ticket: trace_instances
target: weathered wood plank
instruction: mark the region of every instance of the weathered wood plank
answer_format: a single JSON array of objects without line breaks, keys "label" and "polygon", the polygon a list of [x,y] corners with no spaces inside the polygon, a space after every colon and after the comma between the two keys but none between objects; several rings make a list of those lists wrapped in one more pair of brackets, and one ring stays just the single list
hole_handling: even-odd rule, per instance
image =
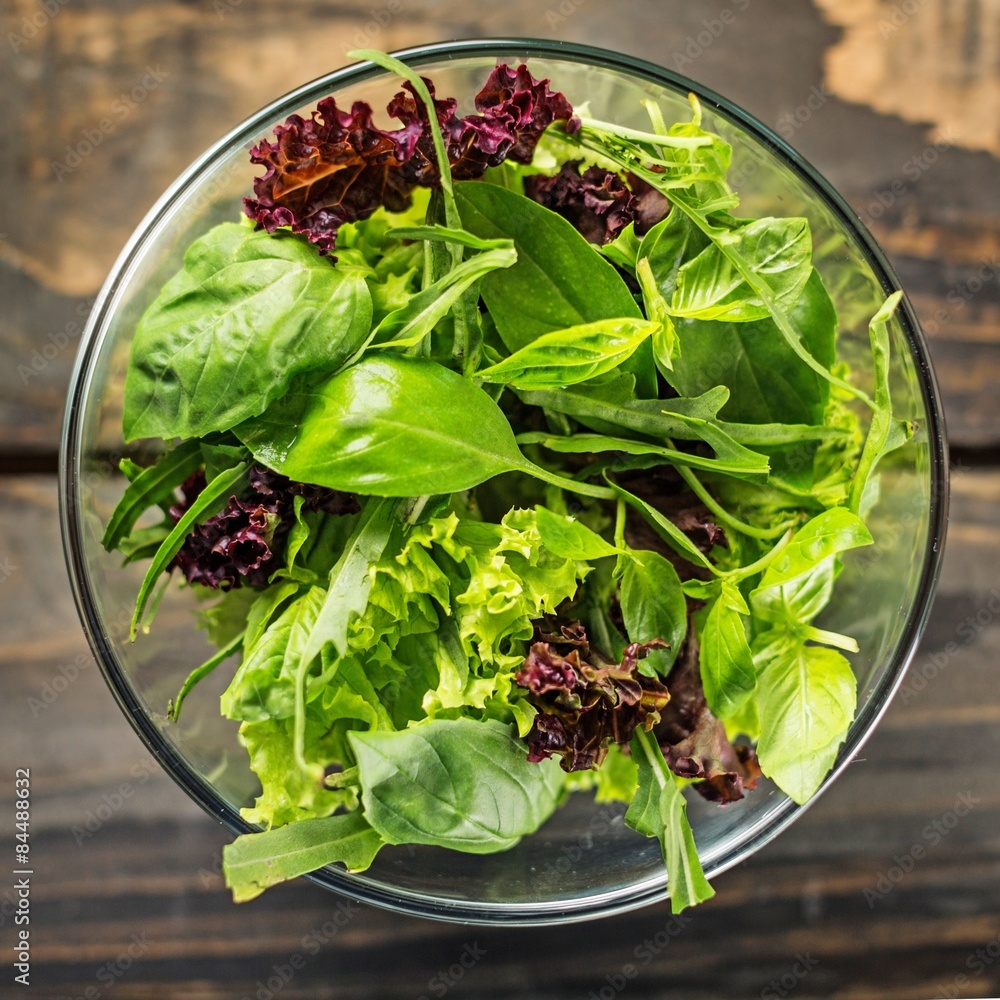
[{"label": "weathered wood plank", "polygon": [[[88,988],[138,1000],[166,996],[238,998],[270,989],[283,998],[363,998],[448,995],[486,998],[618,996],[681,998],[756,996],[891,998],[997,995],[1000,990],[996,916],[1000,909],[1000,755],[999,618],[995,568],[1000,558],[999,472],[959,471],[954,480],[952,529],[935,613],[905,685],[858,761],[813,808],[751,860],[716,879],[717,897],[678,925],[663,904],[598,923],[531,930],[457,927],[397,916],[348,902],[302,881],[276,888],[251,904],[232,906],[217,871],[226,834],[149,761],[86,654],[62,574],[53,482],[45,477],[0,478],[0,557],[16,568],[0,587],[3,610],[0,667],[0,731],[4,732],[5,768],[32,767],[32,842],[39,871],[32,885],[33,980],[41,997],[85,996]],[[10,783],[0,786],[0,826],[11,830],[13,797]],[[0,918],[9,919],[10,885],[0,884]],[[47,704],[42,692],[60,676],[68,680]],[[965,792],[973,805],[959,816],[955,797]],[[100,825],[88,830],[87,817],[101,812]]]},{"label": "weathered wood plank", "polygon": [[[1000,283],[994,278],[961,310],[946,298],[986,260],[995,270],[1000,231],[997,160],[983,149],[992,147],[999,71],[988,55],[994,28],[963,34],[962,24],[995,23],[996,2],[929,2],[880,39],[875,0],[845,6],[823,2],[827,23],[813,6],[769,0],[732,0],[725,23],[711,9],[677,0],[633,0],[626,15],[587,0],[468,5],[451,0],[422,5],[343,0],[332,6],[292,0],[277,7],[258,0],[219,0],[201,5],[159,0],[124,6],[106,0],[55,5],[53,17],[32,0],[15,0],[1,12],[3,89],[0,100],[10,132],[18,137],[14,154],[0,162],[0,186],[11,193],[0,209],[0,420],[4,453],[52,454],[81,318],[123,243],[155,199],[189,162],[236,122],[281,92],[343,64],[350,47],[365,43],[390,48],[453,37],[527,35],[587,42],[635,54],[679,71],[735,99],[787,138],[821,170],[875,229],[927,322],[939,326],[930,339],[948,407],[953,442],[982,447],[1000,442],[1000,412],[991,395],[1000,375],[997,317]],[[883,80],[875,89],[853,89],[845,69],[857,51],[865,51],[866,78]],[[899,102],[911,92],[903,77],[885,69],[890,66],[920,68],[919,101],[907,110]],[[928,88],[924,66],[932,66],[949,84]],[[926,28],[936,16],[948,25],[937,36]],[[938,122],[938,134],[928,134],[927,121]],[[780,75],[760,70],[780,63]]]}]

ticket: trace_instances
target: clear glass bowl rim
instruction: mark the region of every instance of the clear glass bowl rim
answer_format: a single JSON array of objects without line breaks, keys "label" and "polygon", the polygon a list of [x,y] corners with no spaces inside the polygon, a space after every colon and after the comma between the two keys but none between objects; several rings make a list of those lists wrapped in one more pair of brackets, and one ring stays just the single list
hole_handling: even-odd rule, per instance
[{"label": "clear glass bowl rim", "polygon": [[[235,835],[252,829],[203,777],[190,769],[146,712],[122,671],[102,626],[86,566],[78,488],[82,457],[84,409],[93,362],[102,347],[101,331],[133,262],[140,257],[175,200],[220,154],[259,137],[291,113],[321,97],[387,72],[365,61],[339,69],[288,92],[247,118],[195,160],[154,204],[121,252],[96,300],[81,339],[64,412],[59,461],[59,504],[64,552],[74,597],[84,631],[110,690],[147,749],[193,800]],[[711,878],[740,863],[774,838],[818,798],[860,751],[889,704],[912,659],[930,611],[943,552],[948,510],[948,451],[939,392],[925,339],[906,296],[901,305],[901,321],[919,378],[926,415],[931,478],[927,552],[913,608],[899,642],[870,699],[855,720],[835,766],[811,801],[802,807],[788,799],[765,828],[713,864],[707,873]],[[702,104],[720,111],[806,180],[855,240],[887,294],[902,287],[885,256],[856,213],[821,174],[769,128],[723,96],[679,74],[639,58],[591,46],[544,39],[503,37],[454,41],[409,47],[391,54],[410,65],[510,53],[580,62],[649,81],[675,91],[696,93]],[[383,886],[329,867],[306,877],[313,882],[353,898],[398,912],[453,922],[517,926],[563,923],[623,912],[664,898],[663,878],[653,878],[620,890],[557,903],[502,905],[442,899],[411,891],[387,892]]]}]

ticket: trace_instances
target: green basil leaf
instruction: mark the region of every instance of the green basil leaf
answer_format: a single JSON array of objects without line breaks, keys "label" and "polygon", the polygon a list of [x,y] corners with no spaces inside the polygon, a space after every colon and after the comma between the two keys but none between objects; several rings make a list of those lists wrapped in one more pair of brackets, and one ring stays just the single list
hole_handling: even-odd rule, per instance
[{"label": "green basil leaf", "polygon": [[787,583],[765,588],[758,588],[750,598],[755,619],[769,623],[808,624],[826,607],[832,594],[835,577],[836,557],[832,555],[821,560],[804,574]]},{"label": "green basil leaf", "polygon": [[125,389],[123,425],[126,441],[142,437],[187,438],[227,429],[240,421],[263,412],[272,401],[282,396],[297,373],[334,371],[359,348],[370,328],[372,313],[371,297],[361,271],[337,268],[300,237],[257,232],[236,224],[224,224],[195,242],[186,253],[184,269],[169,282],[140,320],[133,342]]},{"label": "green basil leaf", "polygon": [[561,558],[585,561],[589,561],[618,554],[618,550],[585,525],[570,517],[557,514],[540,505],[536,505],[537,525],[542,543],[550,551]]},{"label": "green basil leaf", "polygon": [[647,657],[639,662],[639,671],[650,676],[665,675],[676,659],[687,631],[687,605],[678,575],[671,562],[658,553],[647,550],[630,550],[623,562],[621,585],[621,608],[623,621],[630,641],[643,643],[658,638],[669,644],[669,649],[649,651]]},{"label": "green basil leaf", "polygon": [[331,864],[342,863],[351,872],[363,871],[369,867],[383,843],[360,811],[349,814],[302,820],[269,831],[241,835],[231,844],[223,847],[223,869],[226,885],[232,890],[234,902],[244,902],[255,898],[271,886]]},{"label": "green basil leaf", "polygon": [[[770,317],[769,309],[736,268],[730,257],[712,243],[678,269],[670,308],[675,315],[706,320],[746,322]],[[768,218],[756,220],[733,231],[737,239],[730,247],[747,260],[754,271],[770,288],[782,310],[791,310],[797,302],[812,271],[812,244],[808,221],[803,218]]]},{"label": "green basil leaf", "polygon": [[624,317],[601,320],[543,334],[532,342],[496,364],[475,373],[475,379],[507,384],[527,390],[575,384],[601,375],[621,365],[657,329],[657,324],[646,320]]},{"label": "green basil leaf", "polygon": [[659,840],[666,868],[672,912],[676,914],[688,907],[711,898],[715,894],[704,874],[686,812],[686,803],[676,778],[668,768],[656,739],[640,727],[635,730],[631,743],[631,756],[638,766],[638,787],[625,815],[626,825],[642,834]]},{"label": "green basil leaf", "polygon": [[275,403],[264,415],[240,425],[235,431],[260,462],[296,480],[367,495],[403,497],[445,493],[468,489],[500,473],[526,467],[506,417],[484,390],[456,373],[430,360],[385,355],[366,358],[306,392],[294,393]]},{"label": "green basil leaf", "polygon": [[182,443],[159,458],[155,465],[142,470],[130,483],[110,518],[101,543],[108,552],[117,548],[122,540],[130,534],[138,518],[150,507],[172,499],[176,488],[201,465],[201,450],[197,441],[188,441]]},{"label": "green basil leaf", "polygon": [[810,572],[821,562],[831,556],[847,550],[872,543],[872,537],[866,526],[857,515],[842,507],[836,507],[815,516],[799,529],[790,541],[768,566],[761,581],[752,598],[771,588],[780,587]]},{"label": "green basil leaf", "polygon": [[762,770],[797,803],[803,804],[813,795],[835,762],[839,748],[851,723],[856,706],[857,681],[846,658],[834,650],[786,638],[768,643],[771,633],[763,633],[754,644],[758,675],[756,700],[760,722],[760,734],[757,751]]},{"label": "green basil leaf", "polygon": [[186,510],[157,551],[147,571],[140,587],[130,629],[130,640],[134,641],[150,596],[157,579],[180,549],[194,525],[219,512],[225,505],[230,495],[238,491],[247,481],[247,467],[244,462],[220,474],[207,484],[190,507]]},{"label": "green basil leaf", "polygon": [[433,720],[396,732],[352,732],[349,736],[358,764],[365,816],[387,844],[427,844],[476,853],[490,853],[510,848],[523,836],[536,831],[554,810],[563,787],[564,775],[555,760],[527,763],[524,743],[516,739],[511,728],[496,721]]},{"label": "green basil leaf", "polygon": [[[721,383],[729,387],[731,395],[719,414],[727,421],[753,423],[822,424],[830,384],[804,364],[778,331],[772,318],[748,322],[714,322],[685,319],[677,320],[676,327],[681,346],[668,380],[681,395],[695,395]],[[837,314],[818,274],[814,270],[789,314],[796,329],[804,331],[802,346],[820,364],[827,367],[833,362]]]},{"label": "green basil leaf", "polygon": [[709,707],[717,717],[725,719],[737,713],[752,695],[756,685],[756,673],[742,618],[750,612],[737,587],[724,579],[720,595],[712,605],[705,619],[700,639],[699,662],[704,691]]},{"label": "green basil leaf", "polygon": [[539,204],[496,185],[468,181],[455,184],[455,195],[465,228],[481,238],[513,238],[519,261],[511,268],[488,276],[482,283],[482,297],[508,350],[517,351],[546,333],[615,317],[643,318],[622,277],[567,220]]}]

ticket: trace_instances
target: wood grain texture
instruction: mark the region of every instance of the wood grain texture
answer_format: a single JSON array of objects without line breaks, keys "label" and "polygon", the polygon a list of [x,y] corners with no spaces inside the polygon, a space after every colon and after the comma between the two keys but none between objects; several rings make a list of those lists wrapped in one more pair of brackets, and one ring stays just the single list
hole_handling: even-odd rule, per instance
[{"label": "wood grain texture", "polygon": [[[1,587],[3,641],[0,645],[0,730],[4,735],[4,771],[26,765],[32,769],[32,844],[38,870],[32,895],[33,996],[84,997],[87,987],[135,1000],[176,997],[250,998],[274,976],[295,972],[275,995],[303,1000],[437,996],[451,974],[450,997],[586,998],[625,980],[629,997],[685,998],[781,996],[771,982],[798,998],[896,998],[998,995],[1000,961],[978,966],[1000,947],[1000,684],[1000,598],[995,569],[1000,559],[1000,471],[958,471],[953,482],[952,525],[938,597],[924,640],[896,699],[858,760],[808,813],[751,860],[716,879],[717,896],[678,926],[664,904],[596,923],[530,930],[459,927],[398,916],[344,900],[300,880],[237,908],[230,902],[219,875],[220,851],[228,836],[153,764],[117,708],[86,651],[62,574],[53,484],[47,476],[0,479],[0,556],[12,570]],[[0,830],[12,829],[12,785],[0,782]],[[9,934],[9,880],[0,885],[0,938]],[[972,808],[955,810],[963,793]]]},{"label": "wood grain texture", "polygon": [[[730,97],[778,131],[819,168],[877,233],[928,326],[948,409],[951,438],[959,445],[988,447],[1000,443],[1000,409],[989,391],[1000,375],[998,248],[1000,244],[1000,166],[992,150],[1000,64],[995,57],[997,0],[923,0],[920,11],[882,39],[870,23],[894,7],[876,0],[824,0],[820,7],[763,0],[694,5],[677,0],[630,0],[621,7],[593,0],[521,0],[475,5],[454,0],[377,2],[290,0],[279,5],[256,0],[50,2],[51,18],[35,0],[11,0],[0,13],[1,111],[16,142],[0,171],[0,414],[8,453],[55,454],[59,418],[84,314],[119,251],[146,211],[184,167],[233,125],[278,94],[347,62],[346,51],[360,43],[393,48],[450,37],[525,35],[596,44],[642,57],[681,72]],[[945,115],[924,110],[924,99],[962,108],[962,144],[948,137]],[[984,265],[991,275],[970,298],[955,299]],[[921,75],[921,102],[905,103],[914,90],[897,66]],[[931,25],[946,12],[950,29],[930,48]],[[845,87],[854,66],[872,88]],[[734,15],[729,25],[717,19],[723,7]]]}]

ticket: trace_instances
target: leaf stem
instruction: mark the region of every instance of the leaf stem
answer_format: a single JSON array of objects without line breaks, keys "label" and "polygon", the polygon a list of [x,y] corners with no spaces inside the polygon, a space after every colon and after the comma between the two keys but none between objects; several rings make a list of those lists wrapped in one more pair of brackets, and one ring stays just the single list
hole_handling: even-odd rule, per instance
[{"label": "leaf stem", "polygon": [[177,695],[176,700],[171,700],[168,706],[168,721],[177,722],[185,697],[197,683],[210,673],[220,664],[239,649],[242,644],[247,630],[243,630],[201,665],[193,670],[184,681]]},{"label": "leaf stem", "polygon": [[[747,524],[725,510],[703,485],[691,469],[682,465],[676,465],[675,467],[688,486],[709,510],[725,525],[742,534],[764,541],[769,541],[779,537],[793,526],[793,522],[786,521],[772,528],[760,528]],[[674,448],[673,443],[667,438],[668,447]]]},{"label": "leaf stem", "polygon": [[616,500],[616,494],[612,489],[578,481],[567,477],[562,476],[534,463],[525,458],[524,465],[519,467],[519,470],[548,483],[579,494],[605,500]]}]

